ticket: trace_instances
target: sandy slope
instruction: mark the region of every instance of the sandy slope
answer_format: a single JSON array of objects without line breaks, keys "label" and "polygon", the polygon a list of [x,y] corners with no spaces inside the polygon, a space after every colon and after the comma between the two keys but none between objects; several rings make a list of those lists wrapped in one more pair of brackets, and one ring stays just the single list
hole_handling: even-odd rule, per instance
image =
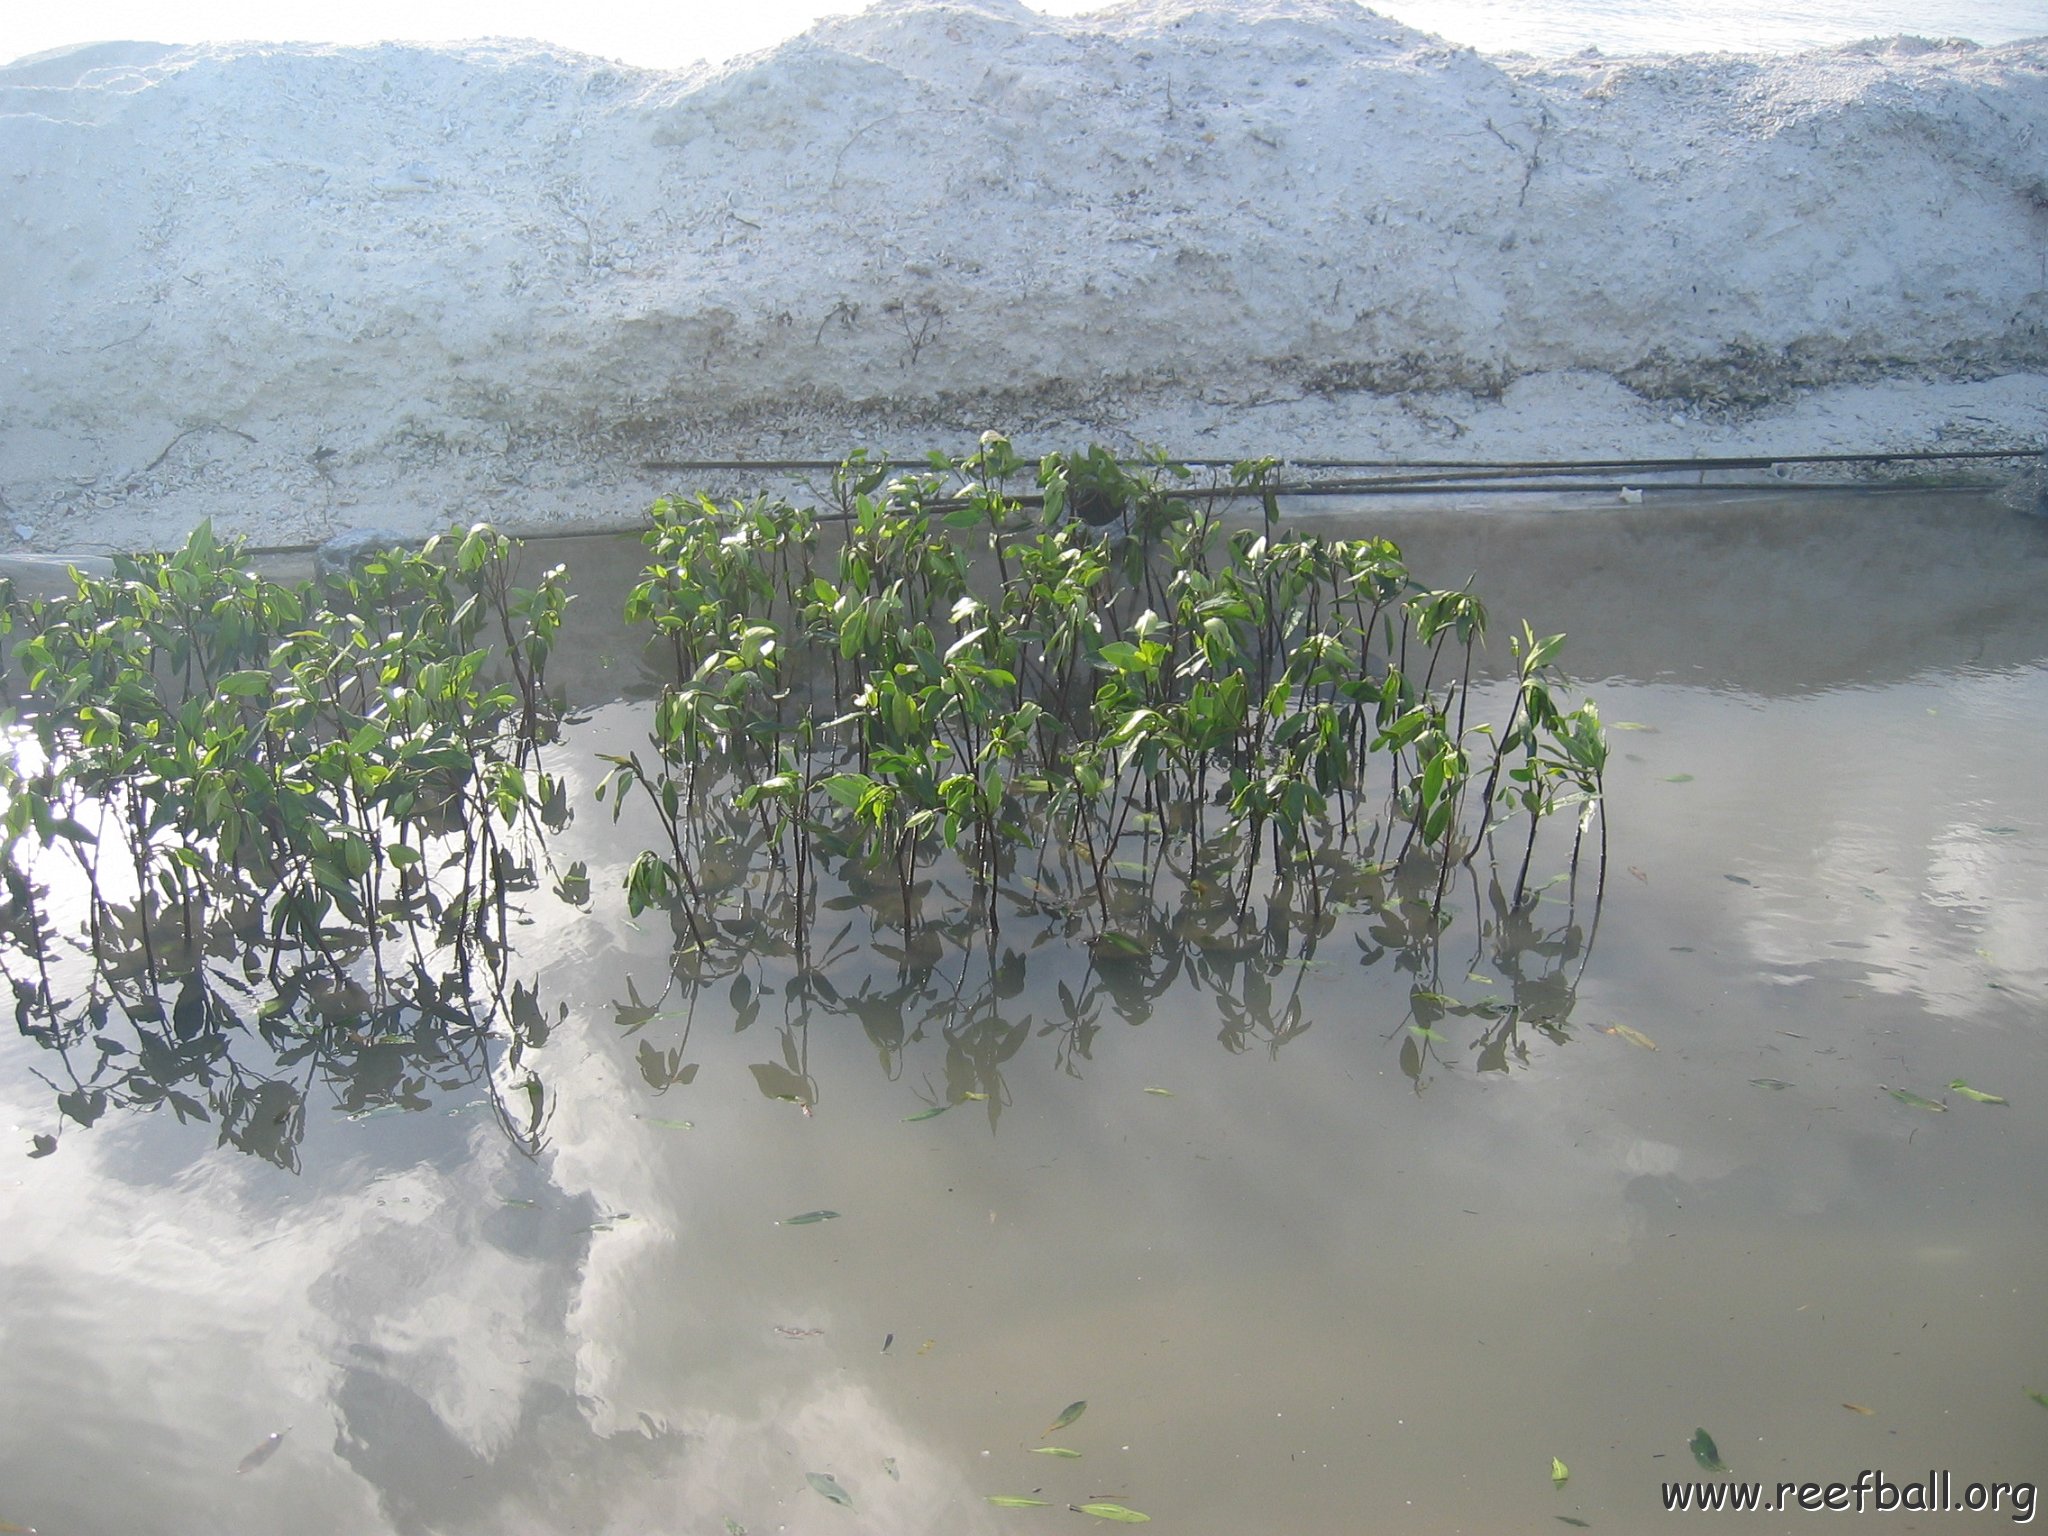
[{"label": "sandy slope", "polygon": [[1007,2],[889,3],[725,68],[666,75],[511,41],[454,49],[100,45],[0,68],[0,535],[55,549],[172,538],[202,515],[282,541],[366,521],[413,529],[484,515],[513,526],[630,517],[670,478],[635,468],[644,458],[950,445],[997,424],[1034,450],[1100,438],[1194,454],[1644,453],[1944,444],[2048,435],[2048,40],[1983,49],[1900,40],[1787,58],[1488,60],[1339,2],[1262,0],[1226,7],[1146,0],[1084,18],[1049,19]]}]

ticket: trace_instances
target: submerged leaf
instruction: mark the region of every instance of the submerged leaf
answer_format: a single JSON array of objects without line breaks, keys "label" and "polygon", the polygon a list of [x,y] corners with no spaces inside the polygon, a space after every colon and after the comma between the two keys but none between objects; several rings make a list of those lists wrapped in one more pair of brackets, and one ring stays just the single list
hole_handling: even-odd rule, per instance
[{"label": "submerged leaf", "polygon": [[894,1481],[901,1481],[901,1476],[895,1457],[885,1457],[882,1461],[883,1471]]},{"label": "submerged leaf", "polygon": [[1659,1048],[1648,1036],[1627,1025],[1617,1024],[1606,1028],[1606,1032],[1641,1048],[1655,1051]]},{"label": "submerged leaf", "polygon": [[747,1536],[747,1528],[728,1515],[724,1520],[727,1536]]},{"label": "submerged leaf", "polygon": [[2029,1391],[2027,1395],[2032,1400],[2044,1408],[2048,1408],[2048,1394],[2036,1391]]},{"label": "submerged leaf", "polygon": [[261,1442],[242,1458],[236,1469],[237,1475],[249,1473],[262,1465],[276,1453],[289,1429],[271,1433]]},{"label": "submerged leaf", "polygon": [[1157,1086],[1149,1086],[1144,1089],[1145,1093],[1156,1096],[1169,1097],[1175,1096],[1172,1091],[1166,1088]]},{"label": "submerged leaf", "polygon": [[813,1210],[786,1219],[786,1225],[804,1225],[813,1224],[832,1219],[836,1219],[841,1215],[836,1210]]},{"label": "submerged leaf", "polygon": [[1965,1080],[1955,1079],[1949,1085],[1950,1090],[1974,1102],[1995,1105],[2009,1105],[2009,1101],[2001,1096],[1981,1091],[1969,1086]]},{"label": "submerged leaf", "polygon": [[1841,1406],[1848,1410],[1863,1416],[1874,1416],[1875,1410],[1863,1405],[1844,1401]]},{"label": "submerged leaf", "polygon": [[1785,1080],[1767,1077],[1750,1079],[1752,1084],[1775,1090],[1781,1090],[1793,1087],[1793,1084]]},{"label": "submerged leaf", "polygon": [[1900,1103],[1932,1112],[1945,1112],[1947,1105],[1930,1099],[1908,1090],[1891,1088],[1880,1085],[1882,1089]]},{"label": "submerged leaf", "polygon": [[1753,882],[1741,876],[1730,873],[1724,875],[1724,879],[1736,884],[1746,886],[1752,886]]},{"label": "submerged leaf", "polygon": [[1106,1502],[1092,1502],[1077,1506],[1069,1506],[1080,1512],[1102,1519],[1123,1523],[1149,1523],[1150,1516],[1116,1503]]},{"label": "submerged leaf", "polygon": [[1054,1421],[1042,1432],[1041,1439],[1073,1423],[1085,1412],[1087,1405],[1086,1400],[1077,1400],[1066,1407]]},{"label": "submerged leaf", "polygon": [[1700,1466],[1709,1472],[1724,1472],[1728,1470],[1721,1459],[1715,1441],[1704,1427],[1697,1429],[1688,1446]]},{"label": "submerged leaf", "polygon": [[1694,776],[1690,773],[1681,773],[1673,775],[1665,776],[1664,781],[1672,783],[1686,783],[1694,781]]},{"label": "submerged leaf", "polygon": [[1032,1447],[1032,1453],[1048,1455],[1061,1458],[1080,1459],[1083,1453],[1067,1448],[1054,1446]]},{"label": "submerged leaf", "polygon": [[1559,1458],[1553,1457],[1551,1473],[1554,1484],[1561,1487],[1569,1478],[1569,1469]]},{"label": "submerged leaf", "polygon": [[1049,1506],[1050,1501],[1022,1496],[992,1495],[986,1497],[987,1502],[998,1507],[1010,1508],[1043,1507]]},{"label": "submerged leaf", "polygon": [[913,1123],[928,1120],[944,1113],[952,1106],[948,1104],[938,1104],[903,1117],[905,1123]]},{"label": "submerged leaf", "polygon": [[812,1489],[832,1502],[848,1508],[853,1508],[853,1500],[846,1490],[829,1474],[812,1473],[806,1473],[806,1479]]}]

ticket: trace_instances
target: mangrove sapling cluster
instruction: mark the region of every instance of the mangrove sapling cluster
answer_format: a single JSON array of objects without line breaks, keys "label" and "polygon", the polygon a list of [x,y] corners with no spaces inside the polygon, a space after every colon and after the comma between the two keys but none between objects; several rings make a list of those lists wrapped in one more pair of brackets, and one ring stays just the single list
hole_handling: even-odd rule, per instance
[{"label": "mangrove sapling cluster", "polygon": [[[534,886],[535,831],[567,821],[566,791],[536,755],[554,720],[545,691],[545,664],[568,597],[559,567],[528,589],[513,585],[515,544],[486,527],[373,558],[327,586],[277,584],[245,568],[240,548],[201,527],[179,552],[118,557],[108,578],[76,574],[61,599],[6,604],[8,668],[24,687],[28,707],[0,761],[0,874],[6,885],[4,962],[22,1026],[65,1054],[71,1117],[88,1122],[109,1097],[149,1103],[152,1089],[130,1084],[106,1043],[91,1070],[77,1070],[67,1052],[118,1012],[145,1032],[170,1023],[155,1045],[170,1063],[199,1041],[222,1039],[239,993],[270,1032],[305,1033],[330,1070],[337,1051],[389,1036],[401,1014],[431,1034],[459,1012],[450,997],[512,1020],[510,1072],[538,1006],[523,988],[480,1007],[506,952],[507,894]],[[82,998],[52,985],[53,907],[81,911],[90,977]],[[235,1124],[244,1086],[214,1103],[224,1127]],[[168,1068],[143,1073],[163,1100]],[[538,1097],[520,1119],[538,1135]]]},{"label": "mangrove sapling cluster", "polygon": [[[657,503],[645,541],[652,557],[626,608],[628,621],[649,626],[672,671],[655,704],[648,752],[613,756],[599,798],[645,797],[663,832],[627,877],[629,907],[668,906],[691,942],[703,946],[755,860],[794,913],[787,925],[802,956],[823,867],[857,891],[887,886],[906,946],[925,928],[921,897],[942,867],[965,882],[957,897],[995,935],[1004,909],[1074,914],[1098,956],[1144,957],[1155,943],[1125,917],[1163,885],[1193,894],[1223,919],[1243,923],[1258,891],[1319,917],[1355,873],[1427,863],[1432,881],[1416,901],[1440,927],[1454,874],[1511,838],[1506,912],[1529,903],[1538,833],[1558,811],[1576,809],[1567,870],[1575,883],[1586,833],[1598,816],[1606,748],[1594,705],[1565,708],[1555,660],[1562,637],[1513,636],[1516,671],[1504,722],[1479,721],[1473,663],[1488,617],[1474,593],[1421,586],[1387,540],[1283,536],[1267,486],[1272,461],[1240,463],[1220,492],[1192,489],[1188,471],[1162,462],[1131,471],[1100,449],[1027,465],[993,433],[972,456],[899,476],[856,455],[835,475],[831,515],[772,500],[722,508],[705,498]],[[1231,496],[1260,509],[1255,526],[1231,527]],[[751,820],[702,817],[707,799],[723,799]]]}]

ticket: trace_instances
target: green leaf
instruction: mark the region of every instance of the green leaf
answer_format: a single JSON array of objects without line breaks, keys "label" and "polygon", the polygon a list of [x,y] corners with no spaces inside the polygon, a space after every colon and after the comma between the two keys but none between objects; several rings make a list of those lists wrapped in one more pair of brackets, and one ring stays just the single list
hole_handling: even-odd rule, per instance
[{"label": "green leaf", "polygon": [[1724,1472],[1728,1470],[1721,1458],[1714,1440],[1705,1428],[1697,1428],[1688,1446],[1700,1466],[1709,1472]]},{"label": "green leaf", "polygon": [[1042,1432],[1041,1439],[1073,1423],[1085,1412],[1087,1405],[1086,1400],[1077,1400],[1066,1407],[1054,1421]]},{"label": "green leaf", "polygon": [[1070,1506],[1079,1512],[1103,1519],[1123,1523],[1149,1523],[1152,1517],[1119,1504],[1107,1502],[1092,1502],[1077,1506]]},{"label": "green leaf", "polygon": [[1083,1453],[1068,1448],[1053,1446],[1032,1447],[1032,1453],[1041,1454],[1062,1458],[1079,1459]]},{"label": "green leaf", "polygon": [[1929,1099],[1909,1090],[1880,1087],[1900,1103],[1932,1112],[1945,1112],[1947,1106],[1942,1103]]},{"label": "green leaf", "polygon": [[2036,1391],[2029,1391],[2027,1394],[2029,1398],[2044,1408],[2048,1410],[2048,1394]]},{"label": "green leaf", "polygon": [[1047,1507],[1050,1501],[1022,1496],[992,1495],[986,1497],[987,1502],[998,1507],[1008,1508]]},{"label": "green leaf", "polygon": [[2009,1101],[2003,1097],[1978,1090],[1971,1087],[1963,1079],[1955,1079],[1949,1085],[1950,1090],[1974,1102],[1995,1105],[2009,1105]]},{"label": "green leaf", "polygon": [[1163,1087],[1153,1086],[1148,1086],[1143,1091],[1148,1094],[1164,1097],[1171,1097],[1175,1096],[1172,1091]]},{"label": "green leaf", "polygon": [[928,1107],[912,1114],[903,1117],[905,1123],[913,1123],[932,1119],[944,1113],[952,1106],[948,1104],[941,1104]]},{"label": "green leaf", "polygon": [[785,1224],[793,1226],[813,1224],[832,1219],[836,1219],[841,1215],[837,1211],[827,1209],[810,1211],[788,1218]]},{"label": "green leaf", "polygon": [[1569,1479],[1569,1469],[1560,1459],[1553,1457],[1551,1473],[1554,1484],[1560,1487]]},{"label": "green leaf", "polygon": [[1684,783],[1693,782],[1695,776],[1690,773],[1681,773],[1665,776],[1664,782],[1677,783]]},{"label": "green leaf", "polygon": [[853,1500],[847,1492],[831,1475],[814,1473],[806,1473],[806,1479],[812,1489],[828,1500],[847,1508],[853,1508]]},{"label": "green leaf", "polygon": [[1432,1028],[1421,1025],[1408,1025],[1409,1033],[1417,1038],[1437,1044],[1449,1044],[1447,1037]]}]

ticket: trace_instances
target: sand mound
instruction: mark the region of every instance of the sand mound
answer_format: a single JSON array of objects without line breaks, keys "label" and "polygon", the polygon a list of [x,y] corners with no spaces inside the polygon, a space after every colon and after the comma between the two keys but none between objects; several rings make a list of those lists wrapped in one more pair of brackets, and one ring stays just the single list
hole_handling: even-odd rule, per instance
[{"label": "sand mound", "polygon": [[1652,452],[1907,446],[2048,431],[2048,42],[1989,48],[1899,40],[1784,58],[1489,60],[1345,4],[1287,0],[1219,8],[1157,0],[1064,20],[1000,1],[895,2],[719,69],[661,74],[512,41],[448,48],[90,46],[0,68],[0,165],[10,166],[0,241],[0,519],[43,547],[170,539],[202,515],[284,541],[367,521],[422,527],[482,515],[513,525],[632,515],[665,481],[634,467],[646,458],[927,447],[1000,424],[1029,448],[1147,439],[1177,453]]}]

